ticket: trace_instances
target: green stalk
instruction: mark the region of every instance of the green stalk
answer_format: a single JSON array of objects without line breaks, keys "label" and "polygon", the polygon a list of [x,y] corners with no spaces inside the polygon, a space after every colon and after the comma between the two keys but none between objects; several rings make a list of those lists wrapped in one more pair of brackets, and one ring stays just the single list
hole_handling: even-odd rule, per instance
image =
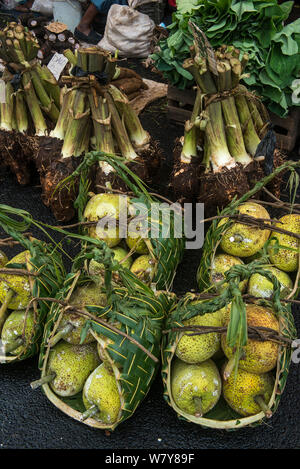
[{"label": "green stalk", "polygon": [[85,117],[90,114],[90,108],[86,109],[86,93],[77,89],[74,100],[73,107],[70,120],[65,136],[64,143],[62,149],[62,154],[63,158],[65,158],[73,156],[76,150],[76,148],[78,137],[83,132],[86,121]]},{"label": "green stalk", "polygon": [[65,87],[62,91],[63,96],[62,100],[62,104],[58,119],[55,127],[52,131],[50,135],[51,137],[56,138],[63,140],[65,136],[67,129],[71,119],[71,115],[70,110],[73,108],[74,100],[76,94],[75,90],[69,90]]},{"label": "green stalk", "polygon": [[104,92],[104,96],[108,104],[109,111],[111,115],[113,132],[115,138],[122,156],[127,160],[133,160],[138,157],[133,148],[128,135],[125,127],[121,119],[115,104],[111,96],[108,92]]},{"label": "green stalk", "polygon": [[67,49],[63,51],[63,55],[67,58],[71,65],[76,66],[77,64],[77,59],[75,55],[71,50],[72,49]]},{"label": "green stalk", "polygon": [[77,52],[77,64],[82,70],[87,71],[88,71],[88,55],[86,50],[84,49],[79,49]]},{"label": "green stalk", "polygon": [[150,136],[148,132],[144,130],[142,126],[138,116],[131,106],[127,98],[119,89],[112,85],[109,85],[108,91],[112,97],[118,110],[121,117],[124,123],[130,139],[134,146],[139,148],[149,144],[150,142]]},{"label": "green stalk", "polygon": [[235,101],[243,133],[244,141],[246,149],[251,156],[254,156],[258,145],[261,142],[256,132],[246,98],[243,93],[243,90],[241,89],[242,93],[235,95]]},{"label": "green stalk", "polygon": [[91,120],[89,115],[86,115],[83,119],[82,125],[83,127],[83,131],[81,135],[81,137],[77,143],[76,148],[74,154],[75,157],[81,156],[83,154],[87,153],[89,150],[90,145],[90,141],[92,126]]},{"label": "green stalk", "polygon": [[[242,131],[234,99],[232,96],[221,101],[223,114],[228,148],[230,153],[235,160],[235,161],[245,165],[249,164],[252,160],[248,154],[245,147]],[[233,88],[232,77],[232,70],[228,61],[223,61],[218,64],[219,80],[219,91],[231,90]]]},{"label": "green stalk", "polygon": [[106,58],[105,73],[106,73],[108,78],[108,82],[111,82],[115,74],[116,66],[116,60],[115,58],[107,57]]},{"label": "green stalk", "polygon": [[102,72],[104,60],[105,58],[103,54],[100,50],[97,50],[93,49],[95,50],[90,50],[88,56],[88,71],[91,72]]},{"label": "green stalk", "polygon": [[57,82],[57,81],[47,66],[41,66],[38,61],[36,65],[36,70],[39,76],[43,83],[44,87],[48,94],[53,100],[58,110],[59,108],[60,111],[61,103],[61,91],[60,87]]},{"label": "green stalk", "polygon": [[180,157],[180,161],[184,163],[190,163],[192,158],[197,156],[197,137],[198,131],[195,122],[198,117],[199,116],[202,102],[202,94],[200,89],[198,87],[194,105],[193,110],[190,121],[187,121],[185,127],[184,141],[183,146]]},{"label": "green stalk", "polygon": [[12,130],[13,116],[13,112],[14,108],[13,103],[13,88],[12,86],[8,81],[5,85],[5,98],[6,102],[5,103],[1,103],[1,127],[3,130],[10,131]]},{"label": "green stalk", "polygon": [[22,78],[26,101],[27,101],[27,105],[30,111],[31,115],[35,128],[35,133],[39,136],[43,136],[47,134],[47,126],[44,117],[40,108],[39,102],[34,90],[33,83],[32,85],[31,77],[30,73],[27,71],[23,73]]},{"label": "green stalk", "polygon": [[18,90],[15,95],[16,98],[15,105],[16,118],[17,128],[19,132],[24,133],[28,130],[28,120],[26,104],[25,103],[23,94],[23,90]]},{"label": "green stalk", "polygon": [[108,153],[114,153],[114,145],[111,126],[111,118],[106,100],[99,96],[90,94],[89,97],[90,104],[92,115],[94,129],[94,133],[96,141],[96,150],[101,151]]},{"label": "green stalk", "polygon": [[[211,154],[211,161],[214,172],[220,171],[225,167],[229,169],[235,166],[235,161],[232,157],[228,149],[224,124],[223,119],[221,102],[212,102],[207,108],[209,120],[206,126],[205,131],[210,144]],[[202,92],[206,94],[215,94],[217,91],[215,84],[205,62],[203,62],[200,69],[200,80]]]},{"label": "green stalk", "polygon": [[41,106],[44,112],[48,115],[52,122],[56,123],[59,116],[59,111],[54,102],[49,97],[43,85],[43,83],[36,69],[32,68],[30,72],[35,91],[41,103]]}]

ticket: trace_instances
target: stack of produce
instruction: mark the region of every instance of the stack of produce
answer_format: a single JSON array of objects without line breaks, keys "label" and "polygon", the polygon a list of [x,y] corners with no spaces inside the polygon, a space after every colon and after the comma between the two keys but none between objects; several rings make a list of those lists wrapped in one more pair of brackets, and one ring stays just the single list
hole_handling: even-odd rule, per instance
[{"label": "stack of produce", "polygon": [[[31,224],[30,215],[25,212],[0,204],[0,226],[11,236],[5,239],[8,247],[12,241],[25,249],[9,260],[4,252],[0,251],[0,334],[1,340],[0,363],[8,363],[26,359],[38,352],[46,318],[50,305],[47,301],[39,298],[53,297],[63,284],[65,272],[60,255],[54,250],[52,245],[40,241],[26,236],[21,233]],[[7,215],[22,216],[24,222],[18,222]],[[5,251],[9,252],[9,247]]]},{"label": "stack of produce", "polygon": [[191,3],[184,0],[177,0],[177,11],[172,15],[173,23],[169,26],[170,36],[159,43],[160,50],[156,50],[152,57],[157,68],[171,84],[181,89],[190,88],[194,85],[194,76],[183,67],[183,63],[189,56],[189,49],[193,42],[192,30],[189,25],[190,20],[197,25],[206,35],[213,47],[218,47],[225,43],[230,44],[239,49],[242,55],[246,52],[250,57],[243,78],[244,83],[250,90],[259,94],[269,110],[283,117],[287,115],[290,107],[299,105],[296,100],[292,101],[293,87],[293,82],[298,78],[300,70],[299,54],[300,46],[299,32],[300,24],[300,19],[290,22],[288,21],[294,2],[286,1],[280,3],[276,0],[255,0],[248,2],[231,0],[227,1],[211,0],[195,0]]},{"label": "stack of produce", "polygon": [[22,26],[12,22],[7,25],[0,33],[0,56],[6,66],[1,79],[5,82],[4,100],[1,104],[0,142],[1,155],[3,162],[12,168],[20,184],[27,184],[30,178],[30,166],[34,144],[30,136],[43,136],[48,134],[48,130],[54,127],[59,116],[60,104],[60,89],[54,77],[48,68],[40,65],[37,59],[37,53],[39,49],[39,44],[35,37]]},{"label": "stack of produce", "polygon": [[[113,430],[123,421],[132,416],[137,407],[147,394],[159,367],[160,345],[162,322],[173,301],[164,293],[156,293],[140,283],[116,262],[112,252],[103,242],[90,239],[88,247],[83,250],[74,261],[72,271],[66,278],[64,286],[54,300],[45,328],[43,345],[40,356],[41,379],[31,384],[34,389],[41,384],[46,397],[58,408],[71,417],[90,426],[108,431]],[[92,260],[105,265],[105,283],[102,276],[90,275],[84,267]],[[117,288],[112,284],[112,273],[117,271],[126,286]]]},{"label": "stack of produce", "polygon": [[183,142],[177,142],[174,154],[175,162],[172,183],[177,198],[197,198],[206,204],[206,209],[226,206],[236,196],[240,196],[247,192],[264,173],[268,174],[281,160],[281,154],[275,148],[275,140],[272,131],[268,131],[267,114],[260,100],[239,83],[249,57],[245,54],[239,59],[239,51],[231,46],[223,46],[213,52],[206,38],[196,31],[194,46],[191,49],[191,58],[186,60],[183,65],[194,77],[197,84],[197,93],[191,119],[186,122]]},{"label": "stack of produce", "polygon": [[140,92],[148,88],[147,84],[143,81],[142,77],[132,69],[117,66],[115,72],[113,79],[113,85],[119,89],[122,93],[126,95],[129,101],[130,101],[140,95]]},{"label": "stack of produce", "polygon": [[[260,182],[247,194],[227,207],[212,224],[207,233],[198,274],[200,295],[189,294],[180,301],[167,320],[163,348],[163,376],[166,400],[179,415],[189,421],[207,427],[223,429],[235,429],[260,423],[275,413],[285,386],[291,359],[291,345],[296,335],[296,331],[290,305],[299,292],[300,215],[295,213],[284,216],[276,224],[263,206],[250,199],[276,175],[272,174]],[[292,207],[281,203],[281,208],[290,212]],[[290,168],[293,172],[300,164],[295,162]],[[294,275],[293,281],[287,273]],[[279,171],[287,169],[286,164]]]},{"label": "stack of produce", "polygon": [[[50,205],[56,218],[60,220],[70,220],[74,215],[73,205],[74,197],[74,192],[64,193],[64,203],[54,191],[58,183],[71,174],[77,166],[80,161],[79,157],[91,149],[122,157],[130,168],[140,176],[143,181],[150,181],[153,175],[160,165],[160,152],[148,133],[143,128],[137,115],[130,105],[127,98],[110,82],[115,74],[116,60],[107,53],[96,47],[77,50],[76,63],[71,71],[71,75],[62,79],[72,87],[63,89],[63,94],[61,110],[57,124],[49,137],[40,137],[36,159],[36,163],[40,173],[43,191],[43,199],[46,205]],[[115,189],[121,189],[123,184],[109,165],[102,166],[96,165],[93,174],[96,186],[109,186]],[[74,62],[75,56],[68,50],[68,57]]]},{"label": "stack of produce", "polygon": [[36,37],[39,42],[40,46],[37,56],[43,65],[47,65],[56,52],[61,53],[68,49],[69,49],[73,52],[80,47],[71,31],[68,30],[66,24],[54,22],[49,23],[49,17],[37,16],[31,13],[26,13],[18,17],[24,27],[27,27],[30,32]]}]

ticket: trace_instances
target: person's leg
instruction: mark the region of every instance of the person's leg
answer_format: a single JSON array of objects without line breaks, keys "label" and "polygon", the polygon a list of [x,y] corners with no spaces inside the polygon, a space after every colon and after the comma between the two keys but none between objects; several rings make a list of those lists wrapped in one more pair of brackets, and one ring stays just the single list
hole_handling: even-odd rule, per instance
[{"label": "person's leg", "polygon": [[91,3],[86,11],[82,17],[80,22],[77,27],[78,30],[84,34],[88,36],[90,34],[91,30],[91,25],[93,21],[98,13],[99,12],[96,5],[93,3]]},{"label": "person's leg", "polygon": [[18,11],[22,11],[26,12],[26,11],[30,10],[33,4],[34,0],[29,0],[25,1],[19,2],[19,5],[18,5],[14,8]]}]

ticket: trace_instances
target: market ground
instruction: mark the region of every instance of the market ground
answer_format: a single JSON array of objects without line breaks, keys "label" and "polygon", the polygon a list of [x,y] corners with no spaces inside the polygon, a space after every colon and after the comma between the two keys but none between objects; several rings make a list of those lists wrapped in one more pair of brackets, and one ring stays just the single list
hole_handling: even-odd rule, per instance
[{"label": "market ground", "polygon": [[[300,448],[300,401],[299,397],[300,379],[300,366],[292,363],[286,387],[277,412],[268,423],[255,428],[242,429],[234,432],[216,431],[201,428],[196,425],[179,420],[174,411],[164,402],[162,381],[159,373],[147,397],[137,410],[133,417],[122,424],[108,437],[101,431],[90,428],[71,419],[55,408],[39,390],[31,390],[29,383],[39,377],[36,357],[19,364],[0,366],[0,448],[47,448],[90,449],[94,448],[111,449],[134,449],[138,448],[163,450],[168,449],[205,449],[242,448],[246,449],[267,448]],[[167,193],[168,176],[171,168],[174,139],[182,134],[182,128],[168,123],[166,100],[159,100],[147,108],[141,115],[143,125],[160,144],[166,158],[160,177],[158,190],[163,193]],[[23,187],[19,186],[11,174],[2,172],[0,176],[0,202],[29,211],[36,219],[52,224],[56,223],[50,212],[42,203],[39,186]],[[174,287],[175,292],[182,293],[196,288],[196,271],[199,263],[201,251],[186,251],[175,280]],[[145,70],[137,61],[132,60],[127,63],[146,78],[157,79],[158,77]],[[293,308],[299,338],[300,334],[300,306]]]}]

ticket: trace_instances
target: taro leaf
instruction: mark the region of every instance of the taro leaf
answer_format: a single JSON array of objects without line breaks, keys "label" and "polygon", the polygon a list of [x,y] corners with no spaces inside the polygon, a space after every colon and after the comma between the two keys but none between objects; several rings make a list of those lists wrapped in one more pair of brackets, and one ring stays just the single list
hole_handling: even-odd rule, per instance
[{"label": "taro leaf", "polygon": [[193,78],[192,74],[185,69],[176,62],[174,62],[174,65],[178,73],[185,77],[185,78],[189,80],[193,80]]},{"label": "taro leaf", "polygon": [[291,55],[299,53],[298,52],[298,47],[297,43],[292,37],[293,34],[295,34],[299,33],[300,29],[300,18],[295,21],[289,24],[282,29],[283,30],[279,32],[273,37],[274,42],[281,42],[282,44],[281,49],[283,54],[287,55]]},{"label": "taro leaf", "polygon": [[[176,2],[177,10],[178,12],[183,14],[186,13],[191,13],[196,6],[197,8],[198,0],[177,0]],[[200,6],[201,5],[198,5],[198,9]]]},{"label": "taro leaf", "polygon": [[253,1],[241,1],[235,2],[237,1],[232,1],[231,7],[230,7],[232,11],[234,11],[237,15],[239,20],[240,20],[245,12],[256,12],[257,10],[255,9]]}]

